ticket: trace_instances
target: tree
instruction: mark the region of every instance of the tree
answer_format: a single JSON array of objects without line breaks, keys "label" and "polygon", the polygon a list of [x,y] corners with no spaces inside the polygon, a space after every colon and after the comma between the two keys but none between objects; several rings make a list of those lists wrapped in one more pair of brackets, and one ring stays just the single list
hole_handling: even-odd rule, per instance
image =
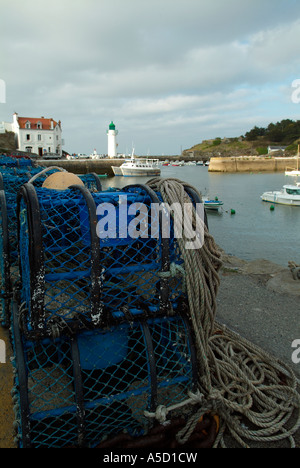
[{"label": "tree", "polygon": [[265,130],[264,128],[260,128],[256,126],[254,128],[245,134],[245,136],[246,140],[251,141],[253,141],[265,135]]}]

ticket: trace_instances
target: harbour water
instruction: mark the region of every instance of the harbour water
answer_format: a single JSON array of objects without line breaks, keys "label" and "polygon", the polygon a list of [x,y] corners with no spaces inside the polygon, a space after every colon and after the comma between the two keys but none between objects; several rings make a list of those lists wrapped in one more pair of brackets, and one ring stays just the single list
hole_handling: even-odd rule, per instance
[{"label": "harbour water", "polygon": [[[294,207],[275,205],[274,212],[270,208],[270,204],[261,201],[260,197],[263,192],[271,190],[280,190],[284,184],[293,182],[292,178],[288,177],[283,173],[255,173],[251,174],[237,173],[231,174],[225,173],[209,173],[207,167],[201,166],[163,166],[161,176],[168,178],[176,178],[189,183],[199,190],[202,194],[211,198],[217,197],[225,203],[219,212],[208,212],[208,218],[209,230],[214,237],[218,245],[228,253],[248,261],[262,258],[287,267],[290,260],[300,264],[300,207]],[[113,177],[101,180],[104,189],[110,186],[120,188],[130,184],[139,183],[145,183],[151,178],[133,177]],[[231,210],[235,210],[235,214],[231,214]]]}]

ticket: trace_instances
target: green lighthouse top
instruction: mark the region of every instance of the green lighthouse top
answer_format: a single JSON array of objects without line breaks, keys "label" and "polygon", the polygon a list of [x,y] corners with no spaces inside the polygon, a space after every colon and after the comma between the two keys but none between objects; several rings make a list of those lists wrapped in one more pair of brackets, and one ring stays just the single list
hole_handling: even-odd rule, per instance
[{"label": "green lighthouse top", "polygon": [[112,120],[109,126],[109,130],[115,130],[115,125]]}]

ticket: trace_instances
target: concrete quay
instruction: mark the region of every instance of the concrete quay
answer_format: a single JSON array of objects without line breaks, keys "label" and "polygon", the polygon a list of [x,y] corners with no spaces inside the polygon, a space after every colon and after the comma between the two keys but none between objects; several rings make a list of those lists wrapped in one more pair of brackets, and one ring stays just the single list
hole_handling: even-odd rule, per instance
[{"label": "concrete quay", "polygon": [[214,157],[210,159],[209,172],[235,173],[238,172],[283,172],[288,169],[297,169],[297,157],[270,157],[242,156],[239,157]]},{"label": "concrete quay", "polygon": [[124,159],[117,158],[119,159],[92,159],[70,160],[65,159],[55,160],[47,160],[41,159],[35,161],[37,165],[45,167],[57,166],[62,168],[72,173],[77,174],[82,174],[95,173],[99,175],[107,174],[109,176],[114,176],[112,166],[120,166],[124,161]]}]

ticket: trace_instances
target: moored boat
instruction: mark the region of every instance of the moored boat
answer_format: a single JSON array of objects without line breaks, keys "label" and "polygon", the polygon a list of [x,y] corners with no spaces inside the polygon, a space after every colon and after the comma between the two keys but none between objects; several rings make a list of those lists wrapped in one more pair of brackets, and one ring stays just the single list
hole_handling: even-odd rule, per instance
[{"label": "moored boat", "polygon": [[119,166],[112,166],[112,169],[115,176],[120,176],[124,175],[122,173],[121,167]]},{"label": "moored boat", "polygon": [[295,185],[284,185],[280,191],[271,191],[263,193],[261,196],[262,201],[269,202],[276,204],[279,204],[293,206],[300,206],[300,182]]},{"label": "moored boat", "polygon": [[204,208],[208,210],[212,210],[217,211],[222,205],[223,207],[223,202],[218,200],[219,199],[210,199],[206,197],[203,197],[204,207]]},{"label": "moored boat", "polygon": [[130,160],[125,162],[119,167],[113,166],[112,168],[115,175],[121,175],[126,177],[131,176],[159,176],[161,172],[159,165],[159,159],[136,158],[133,153]]}]

